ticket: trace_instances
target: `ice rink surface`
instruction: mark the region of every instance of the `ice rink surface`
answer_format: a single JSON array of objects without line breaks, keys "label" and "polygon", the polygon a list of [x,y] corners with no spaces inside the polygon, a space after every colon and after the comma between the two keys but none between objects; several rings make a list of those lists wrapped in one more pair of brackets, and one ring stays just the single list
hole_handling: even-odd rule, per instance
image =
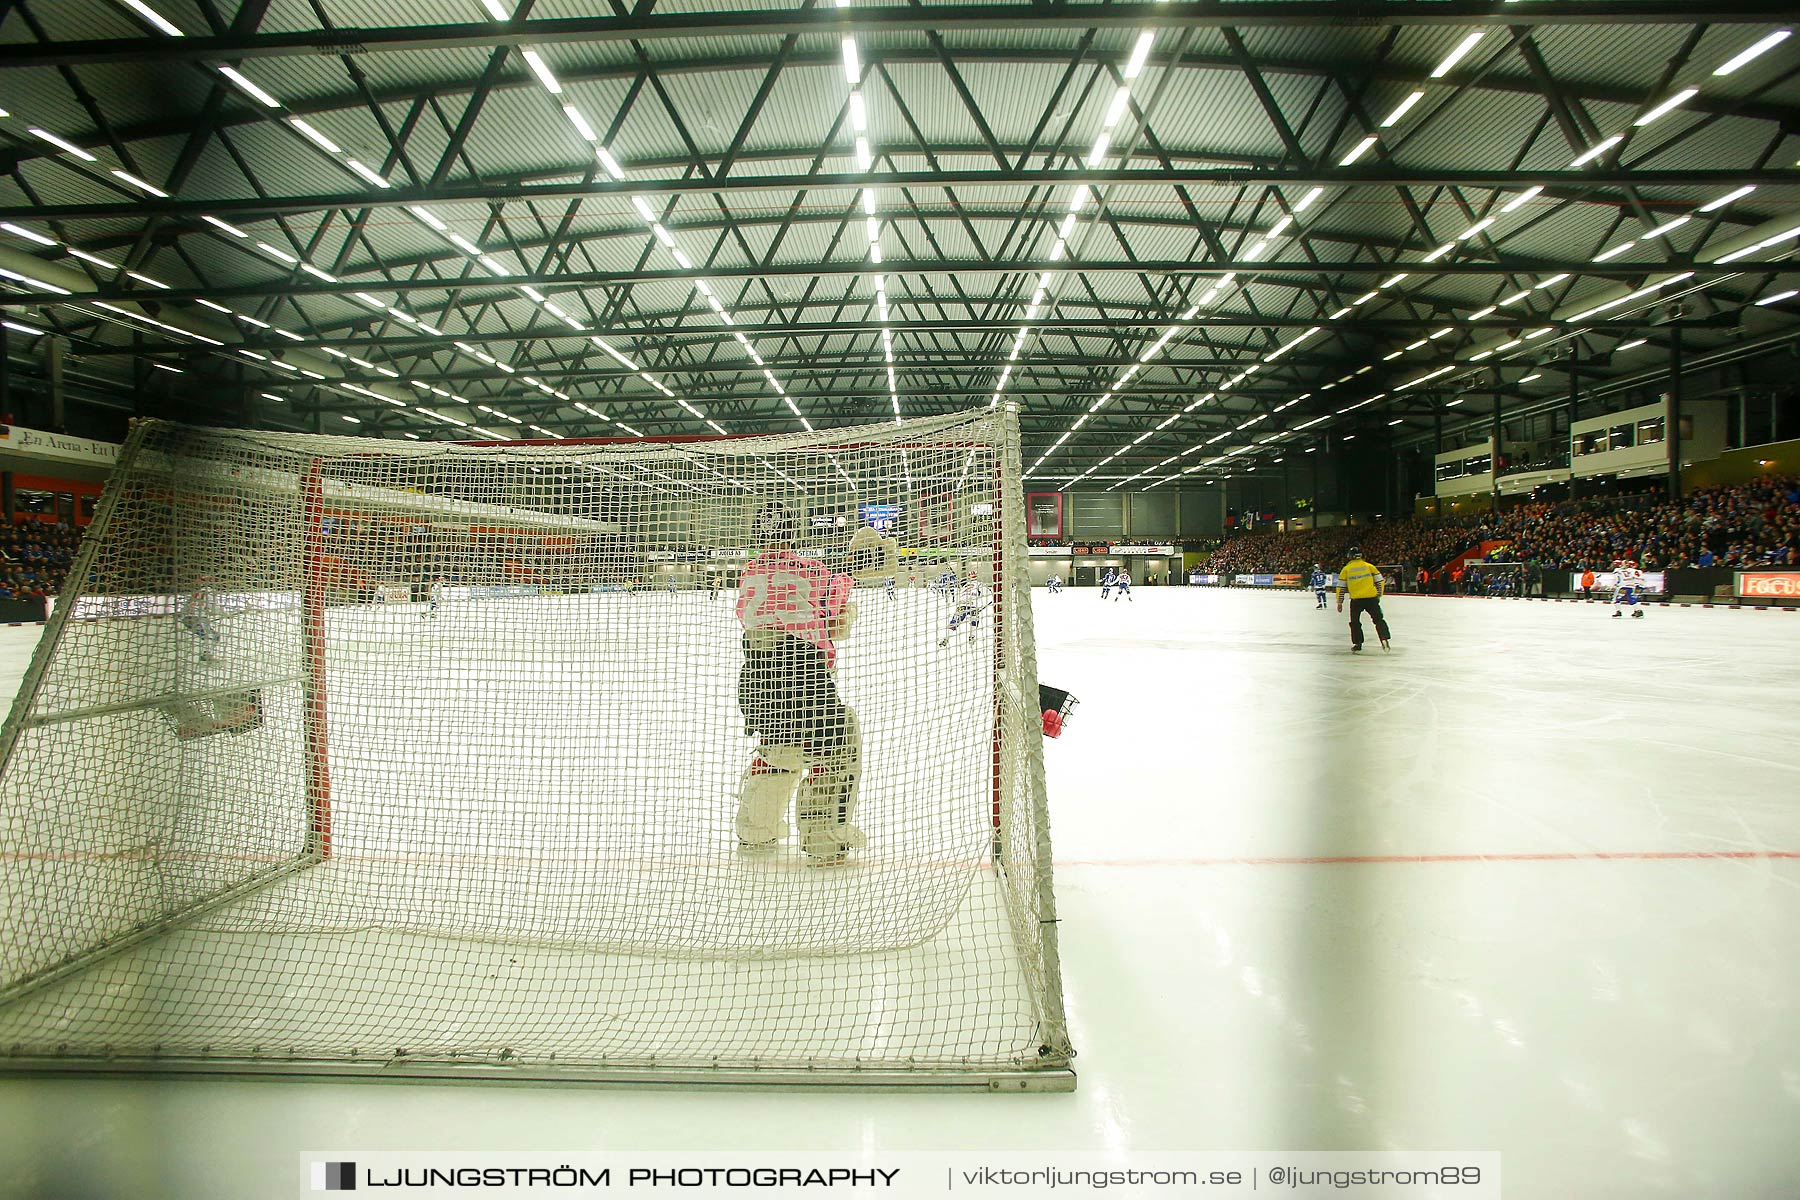
[{"label": "ice rink surface", "polygon": [[[642,1094],[589,1090],[264,1082],[0,1081],[0,1194],[32,1196],[287,1195],[296,1151],[327,1148],[638,1149],[1421,1149],[1501,1151],[1507,1197],[1789,1199],[1800,1189],[1800,919],[1800,614],[1671,609],[1614,621],[1605,606],[1399,597],[1386,601],[1395,649],[1351,656],[1342,619],[1301,594],[1140,588],[1124,603],[1084,590],[1035,595],[1041,676],[1083,702],[1065,737],[1047,745],[1065,980],[1081,1085],[1069,1096]],[[0,679],[10,694],[39,631],[0,627]]]}]

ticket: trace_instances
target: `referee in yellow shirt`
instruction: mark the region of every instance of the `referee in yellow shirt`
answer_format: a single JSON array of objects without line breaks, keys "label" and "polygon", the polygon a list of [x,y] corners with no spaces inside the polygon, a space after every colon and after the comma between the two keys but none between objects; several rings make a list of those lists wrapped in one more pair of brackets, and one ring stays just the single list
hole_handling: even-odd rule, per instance
[{"label": "referee in yellow shirt", "polygon": [[1349,618],[1353,652],[1361,653],[1364,642],[1362,617],[1365,612],[1371,616],[1378,637],[1384,651],[1389,649],[1390,632],[1380,607],[1385,581],[1377,568],[1362,559],[1360,548],[1352,547],[1349,551],[1349,560],[1339,571],[1338,613],[1343,613],[1345,593],[1349,595],[1351,603]]}]

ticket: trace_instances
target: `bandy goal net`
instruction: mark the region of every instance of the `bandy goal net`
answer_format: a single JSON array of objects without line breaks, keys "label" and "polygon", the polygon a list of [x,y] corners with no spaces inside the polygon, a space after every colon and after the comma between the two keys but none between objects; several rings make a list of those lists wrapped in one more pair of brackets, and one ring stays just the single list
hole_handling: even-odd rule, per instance
[{"label": "bandy goal net", "polygon": [[0,1068],[208,1069],[640,1080],[1072,1087],[1057,955],[1015,417],[996,409],[873,427],[715,440],[460,445],[200,429],[150,421],[135,427],[0,739]]}]

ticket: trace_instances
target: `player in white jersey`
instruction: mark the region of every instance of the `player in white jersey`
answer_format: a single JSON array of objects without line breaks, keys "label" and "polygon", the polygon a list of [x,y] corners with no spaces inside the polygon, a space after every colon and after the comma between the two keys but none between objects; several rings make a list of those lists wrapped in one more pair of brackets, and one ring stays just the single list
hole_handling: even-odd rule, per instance
[{"label": "player in white jersey", "polygon": [[974,642],[982,613],[987,608],[991,595],[990,590],[976,578],[971,575],[962,585],[957,594],[955,609],[950,619],[948,630],[939,643],[940,647],[946,645],[959,629],[966,629],[970,643]]},{"label": "player in white jersey", "polygon": [[1640,594],[1645,586],[1645,576],[1634,560],[1625,559],[1615,562],[1614,567],[1617,576],[1612,600],[1614,607],[1613,618],[1622,617],[1621,604],[1632,609],[1632,618],[1643,618],[1644,610],[1638,607]]},{"label": "player in white jersey", "polygon": [[[241,733],[261,726],[260,688],[247,691],[219,694],[203,698],[176,697],[159,706],[174,724],[176,737],[185,740],[222,732]],[[200,672],[203,680],[216,673],[215,663],[222,642],[218,607],[210,586],[204,583],[184,599],[178,617],[178,624],[197,640],[199,664],[211,669]],[[218,685],[202,683],[202,687]]]},{"label": "player in white jersey", "polygon": [[1120,599],[1132,599],[1130,591],[1131,581],[1128,572],[1122,569],[1117,572],[1114,578],[1114,584],[1115,594],[1113,598],[1116,603]]},{"label": "player in white jersey", "polygon": [[428,585],[427,594],[427,607],[420,615],[422,619],[434,619],[438,617],[444,590],[444,582],[440,579],[435,579]]},{"label": "player in white jersey", "polygon": [[214,606],[210,590],[203,585],[189,595],[181,606],[179,621],[180,626],[194,636],[197,644],[199,661],[203,663],[211,662],[222,637],[215,619]]}]

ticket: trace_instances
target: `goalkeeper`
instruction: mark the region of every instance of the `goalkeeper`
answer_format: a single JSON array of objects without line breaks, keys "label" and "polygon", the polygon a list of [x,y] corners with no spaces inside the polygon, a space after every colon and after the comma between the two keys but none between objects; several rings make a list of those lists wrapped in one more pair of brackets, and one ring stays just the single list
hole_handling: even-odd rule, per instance
[{"label": "goalkeeper", "polygon": [[[785,813],[794,802],[801,849],[812,866],[839,866],[867,840],[852,822],[859,791],[862,742],[856,716],[840,699],[834,673],[838,641],[846,636],[856,613],[850,594],[856,580],[794,551],[798,522],[786,504],[766,503],[755,516],[754,533],[759,551],[743,569],[736,609],[743,631],[743,662],[738,679],[738,700],[747,731],[760,739],[741,783],[736,828],[741,850],[773,850],[786,832]],[[865,527],[850,542],[851,560],[859,578],[892,571],[893,542]]]}]

